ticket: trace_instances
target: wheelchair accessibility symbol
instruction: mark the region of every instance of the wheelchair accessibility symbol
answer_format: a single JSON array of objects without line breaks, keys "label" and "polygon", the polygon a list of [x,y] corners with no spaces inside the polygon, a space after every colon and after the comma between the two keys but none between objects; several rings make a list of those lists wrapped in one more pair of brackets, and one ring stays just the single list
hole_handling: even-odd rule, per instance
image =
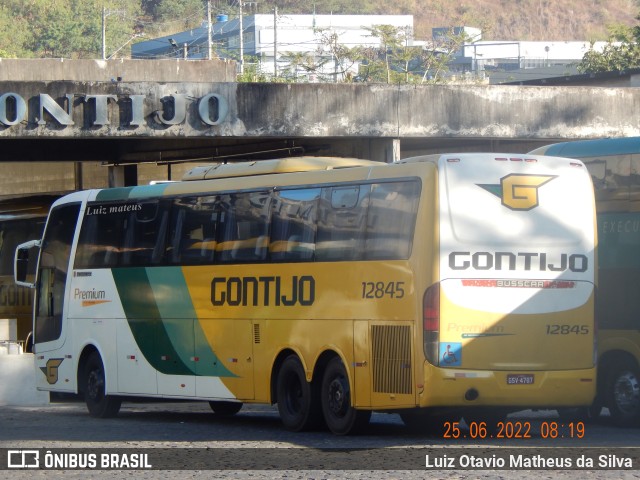
[{"label": "wheelchair accessibility symbol", "polygon": [[445,342],[440,344],[439,348],[440,364],[442,366],[461,366],[462,344],[459,342]]}]

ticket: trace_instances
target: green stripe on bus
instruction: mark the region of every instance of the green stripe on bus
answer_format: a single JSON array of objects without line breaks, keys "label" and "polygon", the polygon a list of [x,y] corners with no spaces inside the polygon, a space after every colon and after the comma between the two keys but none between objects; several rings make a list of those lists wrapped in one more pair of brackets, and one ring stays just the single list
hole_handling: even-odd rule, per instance
[{"label": "green stripe on bus", "polygon": [[109,201],[124,200],[128,199],[131,191],[133,187],[124,187],[122,188],[114,188],[104,189],[99,191],[96,196],[96,201]]},{"label": "green stripe on bus", "polygon": [[194,375],[195,371],[181,360],[181,356],[174,348],[163,323],[145,268],[116,268],[112,269],[114,280],[119,293],[127,320],[137,344],[145,358],[155,369],[164,374],[183,375]]},{"label": "green stripe on bus", "polygon": [[153,197],[159,197],[163,195],[166,188],[168,184],[158,184],[154,185],[139,186],[133,187],[129,195],[129,199],[141,199]]},{"label": "green stripe on bus", "polygon": [[175,267],[141,268],[113,268],[113,275],[131,331],[141,351],[149,363],[161,373],[179,375],[236,376],[225,367],[212,350],[197,319],[181,269]]},{"label": "green stripe on bus", "polygon": [[178,267],[154,267],[146,270],[154,296],[158,310],[168,337],[182,361],[188,364],[193,362],[192,358],[198,358],[195,367],[197,375],[219,376],[223,377],[236,376],[225,367],[211,348],[198,320],[182,270]]}]

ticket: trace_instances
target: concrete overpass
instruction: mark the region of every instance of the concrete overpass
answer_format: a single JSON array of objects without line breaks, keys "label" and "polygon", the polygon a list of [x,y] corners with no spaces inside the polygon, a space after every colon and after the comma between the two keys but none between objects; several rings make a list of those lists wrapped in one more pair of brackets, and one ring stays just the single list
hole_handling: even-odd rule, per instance
[{"label": "concrete overpass", "polygon": [[640,135],[640,90],[632,88],[457,85],[421,85],[234,83],[235,67],[224,61],[146,60],[114,61],[0,60],[0,161],[4,174],[0,183],[0,196],[146,182],[150,179],[178,178],[187,167],[184,162],[206,163],[305,154],[351,156],[386,161],[417,154],[444,151],[496,151],[523,152],[556,140]]}]

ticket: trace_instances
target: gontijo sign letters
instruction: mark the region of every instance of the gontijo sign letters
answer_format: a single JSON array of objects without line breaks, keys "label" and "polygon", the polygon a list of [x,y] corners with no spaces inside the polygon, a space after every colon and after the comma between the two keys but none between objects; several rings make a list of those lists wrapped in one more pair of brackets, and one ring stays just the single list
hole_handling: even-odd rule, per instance
[{"label": "gontijo sign letters", "polygon": [[[187,94],[173,94],[162,97],[162,108],[152,108],[145,101],[147,95],[137,94],[65,94],[60,104],[46,92],[26,99],[18,93],[8,92],[0,95],[0,123],[6,127],[11,127],[33,119],[37,125],[44,126],[50,123],[64,127],[75,125],[74,114],[75,109],[82,109],[85,127],[99,127],[114,124],[134,129],[145,126],[151,122],[166,126],[178,125],[186,122],[188,113],[194,103],[197,120],[205,126],[216,126],[225,121],[229,112],[229,106],[226,97],[216,93],[209,93],[198,98],[194,98]],[[118,108],[108,108],[115,103]]]}]

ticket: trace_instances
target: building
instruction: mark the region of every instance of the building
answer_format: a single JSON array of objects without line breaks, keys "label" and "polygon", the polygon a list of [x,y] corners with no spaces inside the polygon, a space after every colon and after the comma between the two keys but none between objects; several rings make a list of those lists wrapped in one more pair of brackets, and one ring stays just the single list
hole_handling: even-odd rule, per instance
[{"label": "building", "polygon": [[[381,40],[371,34],[371,28],[380,25],[390,25],[406,32],[407,39],[411,42],[413,29],[413,15],[274,15],[256,14],[242,17],[242,27],[239,18],[229,19],[221,14],[212,25],[212,48],[215,54],[222,58],[238,59],[240,72],[249,65],[253,65],[259,73],[277,76],[310,76],[312,81],[316,75],[338,80],[348,74],[357,75],[357,66],[340,61],[332,51],[331,43],[349,47],[360,46],[380,47]],[[132,59],[156,58],[171,58],[200,59],[208,58],[208,32],[206,23],[201,27],[164,37],[139,42],[132,46]],[[241,27],[243,32],[242,49],[239,33]]]},{"label": "building", "polygon": [[517,81],[525,81],[543,78],[549,78],[576,74],[578,65],[586,53],[592,48],[597,51],[602,51],[608,42],[598,42],[592,43],[584,41],[478,41],[465,44],[455,55],[449,66],[452,73],[457,75],[464,74],[478,78],[489,78],[490,83],[494,84]]}]

